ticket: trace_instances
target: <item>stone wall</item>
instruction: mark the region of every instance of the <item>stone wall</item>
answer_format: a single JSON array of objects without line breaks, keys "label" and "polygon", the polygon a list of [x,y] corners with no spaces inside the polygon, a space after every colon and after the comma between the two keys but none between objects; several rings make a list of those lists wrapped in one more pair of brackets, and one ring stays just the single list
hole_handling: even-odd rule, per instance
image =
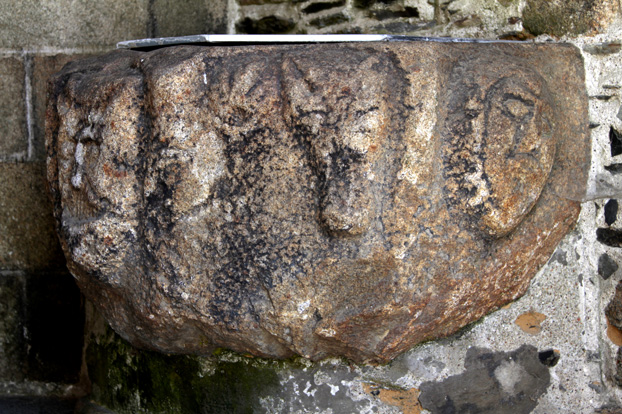
[{"label": "stone wall", "polygon": [[[0,115],[0,299],[0,409],[35,400],[34,396],[79,398],[82,412],[97,412],[89,399],[118,413],[268,412],[349,413],[487,412],[508,413],[622,412],[622,343],[615,289],[622,276],[622,223],[616,198],[622,198],[622,61],[621,57],[622,23],[619,0],[567,1],[521,0],[307,0],[140,0],[132,3],[113,0],[40,2],[0,0]],[[524,297],[450,337],[418,346],[384,366],[364,366],[333,358],[316,364],[300,359],[285,361],[260,360],[223,351],[210,358],[161,355],[134,349],[112,332],[78,292],[63,262],[45,190],[43,132],[46,78],[70,60],[111,50],[117,41],[146,37],[184,35],[195,33],[382,33],[498,39],[571,42],[582,50],[587,77],[593,145],[590,189],[576,229],[564,239],[547,265],[539,272]],[[53,405],[56,412],[71,412],[74,402]]]}]

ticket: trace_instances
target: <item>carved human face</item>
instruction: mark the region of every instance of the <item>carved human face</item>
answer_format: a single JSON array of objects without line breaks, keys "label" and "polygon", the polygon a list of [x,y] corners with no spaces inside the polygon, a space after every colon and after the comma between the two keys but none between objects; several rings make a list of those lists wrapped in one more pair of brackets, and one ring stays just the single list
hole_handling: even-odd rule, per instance
[{"label": "carved human face", "polygon": [[555,148],[552,135],[551,112],[546,93],[542,91],[542,82],[534,73],[524,73],[498,80],[488,91],[485,102],[485,121],[484,170],[488,178],[490,195],[486,214],[482,220],[491,233],[502,235],[514,228],[535,204],[545,184],[553,164]]},{"label": "carved human face", "polygon": [[482,75],[471,78],[458,79],[465,72],[455,71],[456,78],[450,77],[450,83],[455,83],[457,92],[450,99],[446,124],[448,133],[446,140],[450,143],[445,154],[448,173],[448,184],[450,200],[469,216],[479,220],[479,228],[492,237],[502,237],[515,229],[535,204],[547,180],[553,164],[555,152],[550,98],[540,76],[526,68],[509,68],[491,67],[490,72],[502,72],[493,83]]},{"label": "carved human face", "polygon": [[312,163],[320,179],[319,223],[330,236],[345,237],[365,235],[379,211],[374,195],[375,188],[382,180],[382,168],[379,164],[383,157],[383,150],[387,143],[387,98],[384,85],[374,77],[364,75],[379,62],[377,58],[368,58],[336,71],[318,71],[312,60],[304,57],[285,60],[284,64],[285,84],[288,96],[290,116],[301,132],[301,136],[310,148]]}]

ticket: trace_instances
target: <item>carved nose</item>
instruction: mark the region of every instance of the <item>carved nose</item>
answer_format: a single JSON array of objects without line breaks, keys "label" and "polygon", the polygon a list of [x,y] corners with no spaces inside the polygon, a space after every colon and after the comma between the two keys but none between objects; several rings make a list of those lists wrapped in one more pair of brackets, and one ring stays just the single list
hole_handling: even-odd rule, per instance
[{"label": "carved nose", "polygon": [[330,235],[338,237],[350,237],[364,235],[368,230],[370,225],[371,207],[371,195],[369,189],[355,183],[346,183],[342,181],[333,181],[328,183],[327,190],[321,204],[320,220],[323,227]]}]

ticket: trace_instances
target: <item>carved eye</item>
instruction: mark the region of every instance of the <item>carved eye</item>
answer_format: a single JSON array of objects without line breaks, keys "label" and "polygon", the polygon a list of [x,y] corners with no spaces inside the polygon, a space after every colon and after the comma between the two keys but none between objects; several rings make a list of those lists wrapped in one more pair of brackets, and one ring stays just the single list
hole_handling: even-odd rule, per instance
[{"label": "carved eye", "polygon": [[524,118],[529,115],[533,116],[533,102],[528,101],[524,101],[510,97],[505,101],[503,105],[505,114],[516,119],[524,122]]},{"label": "carved eye", "polygon": [[535,156],[541,144],[540,139],[532,124],[535,114],[535,102],[528,98],[511,93],[505,93],[503,99],[501,112],[511,123],[510,131],[512,138],[512,142],[508,156],[513,157],[519,154]]}]

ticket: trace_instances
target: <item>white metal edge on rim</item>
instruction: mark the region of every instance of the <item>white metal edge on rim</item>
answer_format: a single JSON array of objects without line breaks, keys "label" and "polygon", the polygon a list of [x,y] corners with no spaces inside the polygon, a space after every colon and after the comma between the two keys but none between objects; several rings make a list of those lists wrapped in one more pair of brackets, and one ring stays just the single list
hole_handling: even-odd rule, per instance
[{"label": "white metal edge on rim", "polygon": [[529,43],[531,42],[509,40],[436,37],[424,37],[404,35],[376,34],[309,34],[303,35],[289,34],[285,35],[257,34],[199,34],[187,36],[158,38],[152,38],[124,41],[117,43],[117,49],[157,48],[167,46],[187,44],[210,44],[214,45],[257,44],[318,43],[368,42],[391,41],[427,41],[447,43]]},{"label": "white metal edge on rim", "polygon": [[323,43],[346,42],[362,42],[383,41],[396,36],[381,34],[322,34],[300,35],[272,35],[240,34],[203,34],[187,36],[131,40],[117,43],[117,48],[130,48],[153,47],[193,43],[224,44],[231,44],[242,43],[246,44],[253,43],[257,44],[266,43]]}]

